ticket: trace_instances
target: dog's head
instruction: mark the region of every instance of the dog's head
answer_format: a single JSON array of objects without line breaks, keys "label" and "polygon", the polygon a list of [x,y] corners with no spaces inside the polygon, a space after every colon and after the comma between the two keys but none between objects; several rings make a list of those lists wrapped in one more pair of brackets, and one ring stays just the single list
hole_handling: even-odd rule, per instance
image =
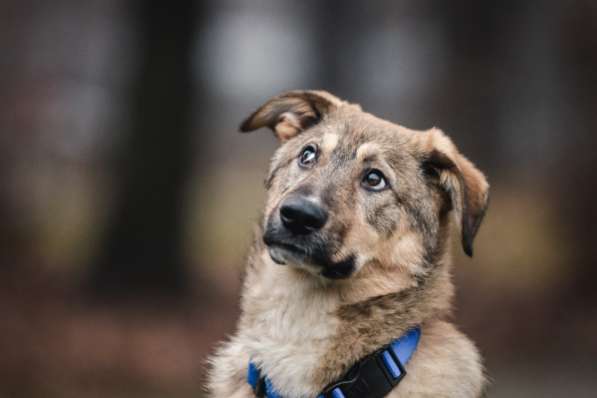
[{"label": "dog's head", "polygon": [[472,256],[473,241],[485,211],[488,199],[488,184],[482,173],[458,151],[449,138],[441,130],[416,131],[382,120],[362,111],[359,106],[347,103],[326,92],[318,91],[292,91],[270,99],[243,122],[240,131],[247,132],[266,126],[271,128],[281,143],[272,160],[266,183],[268,194],[264,217],[263,238],[271,257],[276,263],[293,265],[330,279],[348,278],[372,262],[390,267],[401,266],[411,267],[413,272],[422,271],[436,262],[446,250],[451,221],[455,219],[460,227],[463,250]]}]

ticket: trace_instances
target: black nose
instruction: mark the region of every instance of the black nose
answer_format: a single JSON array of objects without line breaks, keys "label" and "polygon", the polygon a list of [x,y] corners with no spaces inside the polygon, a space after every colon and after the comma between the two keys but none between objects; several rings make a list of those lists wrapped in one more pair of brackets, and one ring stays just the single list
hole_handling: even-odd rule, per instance
[{"label": "black nose", "polygon": [[296,234],[308,234],[322,228],[326,223],[328,216],[326,211],[315,203],[303,197],[298,196],[294,196],[285,200],[280,209],[280,217],[283,224],[287,229]]}]

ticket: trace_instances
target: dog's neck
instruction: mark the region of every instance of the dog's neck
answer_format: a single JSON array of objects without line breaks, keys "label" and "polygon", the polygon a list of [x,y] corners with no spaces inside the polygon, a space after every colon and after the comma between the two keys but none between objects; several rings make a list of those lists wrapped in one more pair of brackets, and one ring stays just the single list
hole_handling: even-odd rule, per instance
[{"label": "dog's neck", "polygon": [[426,322],[444,317],[450,313],[453,291],[453,286],[447,264],[438,264],[438,269],[424,276],[418,277],[416,284],[394,292],[368,298],[358,302],[342,305],[338,308],[337,315],[341,325],[333,342],[328,348],[325,360],[321,362],[320,367],[315,373],[321,378],[315,382],[323,384],[341,376],[351,364],[390,342],[403,334],[409,329],[420,325],[424,326]]},{"label": "dog's neck", "polygon": [[[434,270],[425,274],[411,275],[405,268],[381,269],[379,264],[371,264],[349,279],[338,281],[324,281],[302,270],[287,266],[274,264],[262,244],[256,244],[250,257],[243,299],[244,315],[240,326],[250,326],[254,322],[264,323],[258,311],[271,311],[268,306],[278,306],[285,317],[296,317],[309,314],[309,321],[318,325],[304,324],[298,319],[286,330],[276,330],[271,333],[300,341],[304,338],[303,344],[313,344],[317,340],[319,357],[309,374],[313,379],[311,385],[323,387],[343,374],[350,365],[398,337],[414,326],[424,325],[426,321],[446,315],[450,310],[453,291],[447,253],[436,265]],[[276,323],[279,329],[285,327],[280,323]]]}]

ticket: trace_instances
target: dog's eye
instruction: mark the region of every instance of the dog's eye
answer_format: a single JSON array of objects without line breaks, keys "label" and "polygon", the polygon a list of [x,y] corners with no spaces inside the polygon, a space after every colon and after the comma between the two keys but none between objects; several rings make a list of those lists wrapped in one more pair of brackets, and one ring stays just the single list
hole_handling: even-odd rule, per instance
[{"label": "dog's eye", "polygon": [[299,165],[303,167],[310,167],[316,162],[317,158],[317,148],[313,145],[307,145],[301,152],[298,161],[299,161]]},{"label": "dog's eye", "polygon": [[361,184],[365,189],[373,191],[380,191],[386,188],[388,185],[385,177],[381,171],[376,169],[371,170],[367,171],[362,180]]}]

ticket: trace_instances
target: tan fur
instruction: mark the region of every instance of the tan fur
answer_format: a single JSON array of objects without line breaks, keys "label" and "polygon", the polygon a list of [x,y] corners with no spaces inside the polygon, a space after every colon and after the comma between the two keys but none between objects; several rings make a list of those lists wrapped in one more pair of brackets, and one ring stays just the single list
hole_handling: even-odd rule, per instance
[{"label": "tan fur", "polygon": [[[472,252],[472,242],[486,207],[489,187],[483,175],[459,153],[449,138],[437,129],[419,132],[381,120],[325,92],[295,91],[272,98],[242,124],[244,132],[268,125],[283,144],[273,157],[266,185],[268,192],[263,223],[256,232],[256,239],[249,256],[241,303],[242,312],[237,331],[210,359],[209,396],[216,398],[248,398],[254,396],[245,379],[249,358],[259,366],[285,398],[313,398],[357,361],[403,334],[409,328],[420,325],[423,333],[418,349],[406,367],[408,375],[387,397],[479,397],[485,384],[480,357],[473,343],[446,321],[450,313],[453,293],[449,244],[453,219],[460,225],[464,251]],[[309,199],[329,208],[330,216],[322,234],[334,249],[330,254],[330,266],[352,256],[355,271],[344,279],[328,279],[322,275],[322,265],[290,258],[286,266],[274,263],[261,237],[285,198],[297,192],[308,192]],[[382,192],[366,192],[360,185],[365,163],[382,171],[391,186]],[[296,167],[296,156],[306,144],[319,147],[317,166],[307,170]]]}]

